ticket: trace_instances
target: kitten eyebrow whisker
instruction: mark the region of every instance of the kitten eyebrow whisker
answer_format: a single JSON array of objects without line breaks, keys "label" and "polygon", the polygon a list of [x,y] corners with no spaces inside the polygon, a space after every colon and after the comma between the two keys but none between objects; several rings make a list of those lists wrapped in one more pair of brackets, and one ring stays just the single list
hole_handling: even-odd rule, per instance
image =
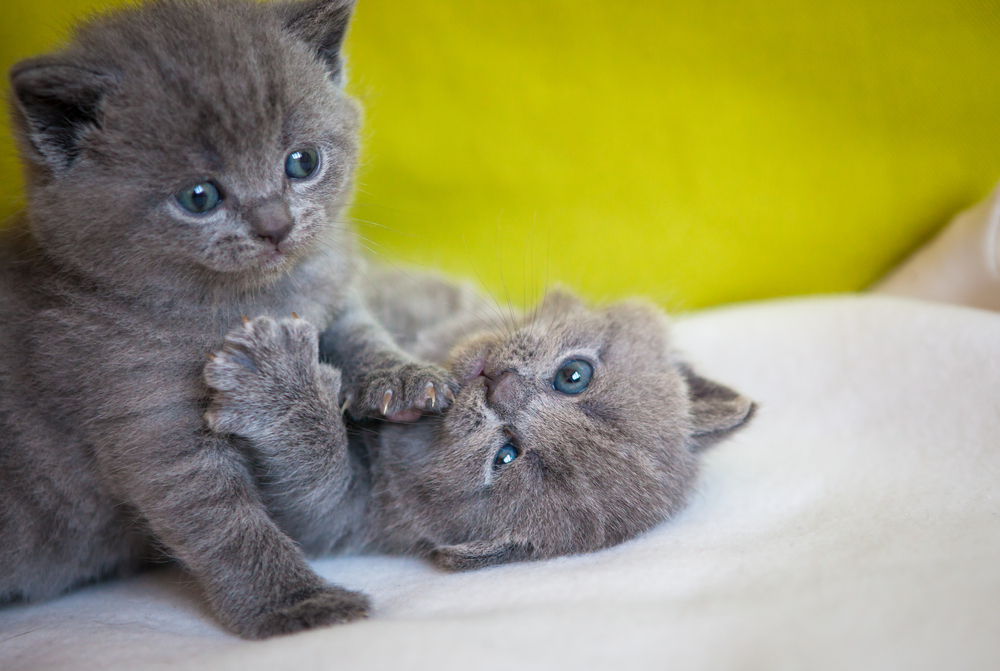
[{"label": "kitten eyebrow whisker", "polygon": [[[502,320],[502,316],[479,293],[474,291],[472,295],[477,300],[485,307],[493,312],[498,317]],[[495,334],[500,336],[500,333],[496,330],[498,326],[491,316],[488,329]],[[509,336],[510,332],[506,327],[506,323],[502,321],[503,333]],[[468,313],[475,315],[469,308],[464,308]],[[486,323],[481,316],[479,318],[484,324]],[[484,287],[484,290],[488,291],[489,290]]]},{"label": "kitten eyebrow whisker", "polygon": [[498,268],[500,275],[501,282],[506,300],[508,311],[512,326],[511,333],[516,332],[516,320],[513,314],[513,308],[510,296],[505,279],[503,268],[502,245],[502,230],[500,222],[503,214],[502,208],[497,220],[497,238],[496,247]]},{"label": "kitten eyebrow whisker", "polygon": [[[463,312],[476,319],[481,324],[485,331],[489,332],[495,335],[500,335],[497,331],[495,322],[486,320],[482,315],[465,306],[459,306],[459,309]],[[466,336],[470,334],[471,326],[466,325],[463,329]]]},{"label": "kitten eyebrow whisker", "polygon": [[472,263],[472,258],[465,236],[461,236],[465,248],[466,254],[470,261],[470,264],[479,282],[479,286],[488,293],[496,305],[496,310],[487,301],[476,293],[477,298],[499,318],[503,326],[504,332],[508,336],[512,335],[511,327],[507,323],[502,313],[499,303],[496,299],[491,290],[487,287],[474,263]]}]

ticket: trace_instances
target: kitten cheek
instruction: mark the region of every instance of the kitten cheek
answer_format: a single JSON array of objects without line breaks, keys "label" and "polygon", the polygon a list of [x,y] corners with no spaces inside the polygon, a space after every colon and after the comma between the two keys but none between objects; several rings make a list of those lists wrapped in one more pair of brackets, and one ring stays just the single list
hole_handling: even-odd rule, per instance
[{"label": "kitten cheek", "polygon": [[291,210],[293,225],[288,238],[289,242],[296,242],[300,243],[305,240],[312,240],[317,234],[321,230],[328,226],[326,216],[326,211],[322,208],[300,208],[292,207]]}]

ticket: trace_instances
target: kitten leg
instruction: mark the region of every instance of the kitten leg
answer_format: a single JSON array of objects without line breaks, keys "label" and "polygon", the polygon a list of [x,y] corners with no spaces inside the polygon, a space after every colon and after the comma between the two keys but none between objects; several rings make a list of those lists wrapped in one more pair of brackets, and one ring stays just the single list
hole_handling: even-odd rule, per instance
[{"label": "kitten leg", "polygon": [[310,551],[323,552],[350,527],[342,507],[355,479],[348,454],[346,433],[339,407],[340,371],[318,362],[318,330],[300,318],[276,320],[260,316],[227,335],[223,348],[212,356],[203,373],[207,384],[214,393],[205,417],[211,430],[244,438],[262,474],[260,479],[268,510],[288,533]]},{"label": "kitten leg", "polygon": [[404,272],[394,268],[374,266],[365,271],[367,281],[358,284],[365,304],[373,315],[404,351],[419,359],[441,364],[446,362],[453,347],[460,341],[484,331],[500,331],[504,326],[502,317],[491,307],[490,300],[478,294],[472,286],[426,270],[408,269]]},{"label": "kitten leg", "polygon": [[439,366],[419,361],[405,352],[398,346],[364,306],[359,296],[353,295],[340,315],[322,335],[320,346],[321,359],[342,370],[344,406],[356,417],[382,416],[395,421],[411,421],[417,419],[423,410],[438,411],[450,405],[458,386],[454,379]]},{"label": "kitten leg", "polygon": [[326,625],[349,622],[366,616],[369,604],[365,596],[327,583],[310,568],[299,546],[283,532],[268,515],[249,468],[230,440],[204,434],[185,444],[168,438],[175,427],[165,422],[156,454],[165,455],[144,464],[142,489],[131,494],[154,536],[199,582],[213,611],[227,628],[246,638],[258,639]]}]

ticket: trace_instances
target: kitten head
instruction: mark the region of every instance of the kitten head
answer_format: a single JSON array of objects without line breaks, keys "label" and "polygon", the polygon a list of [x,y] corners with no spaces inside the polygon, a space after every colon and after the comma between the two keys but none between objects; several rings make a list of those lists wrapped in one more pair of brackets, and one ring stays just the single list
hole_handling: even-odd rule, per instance
[{"label": "kitten head", "polygon": [[453,352],[450,369],[464,383],[451,408],[440,417],[427,418],[414,427],[384,428],[375,463],[375,491],[392,533],[426,551],[441,567],[458,569],[594,550],[623,542],[667,518],[683,506],[696,477],[699,450],[744,425],[752,414],[754,403],[729,389],[700,377],[680,361],[669,345],[666,316],[650,305],[629,302],[592,310],[567,294],[550,295],[539,312],[510,334],[485,334],[459,345]]},{"label": "kitten head", "polygon": [[33,233],[51,258],[76,272],[121,284],[152,281],[245,287],[258,285],[287,271],[325,237],[328,244],[341,244],[334,223],[348,196],[357,152],[358,107],[342,92],[343,68],[340,49],[354,0],[314,0],[265,4],[235,0],[160,0],[100,17],[80,27],[65,50],[16,64],[11,71],[14,123],[25,168]]}]

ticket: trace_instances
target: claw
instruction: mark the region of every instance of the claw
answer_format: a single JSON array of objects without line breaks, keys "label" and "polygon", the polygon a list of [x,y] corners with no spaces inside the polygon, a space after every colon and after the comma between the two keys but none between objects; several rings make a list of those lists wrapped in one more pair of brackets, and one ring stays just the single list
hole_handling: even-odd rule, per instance
[{"label": "claw", "polygon": [[389,406],[393,395],[392,389],[385,391],[383,406],[382,414],[387,416],[388,412]]},{"label": "claw", "polygon": [[433,409],[435,407],[436,399],[436,393],[435,388],[433,383],[428,382],[425,389],[425,398],[430,402],[428,407]]},{"label": "claw", "polygon": [[211,352],[206,352],[206,357],[211,361],[215,361],[217,357],[216,356],[215,354]]},{"label": "claw", "polygon": [[244,315],[241,314],[241,319],[243,324],[245,325],[249,323],[249,319]]},{"label": "claw", "polygon": [[293,319],[299,319],[299,318],[296,312],[292,312],[291,315]]}]

